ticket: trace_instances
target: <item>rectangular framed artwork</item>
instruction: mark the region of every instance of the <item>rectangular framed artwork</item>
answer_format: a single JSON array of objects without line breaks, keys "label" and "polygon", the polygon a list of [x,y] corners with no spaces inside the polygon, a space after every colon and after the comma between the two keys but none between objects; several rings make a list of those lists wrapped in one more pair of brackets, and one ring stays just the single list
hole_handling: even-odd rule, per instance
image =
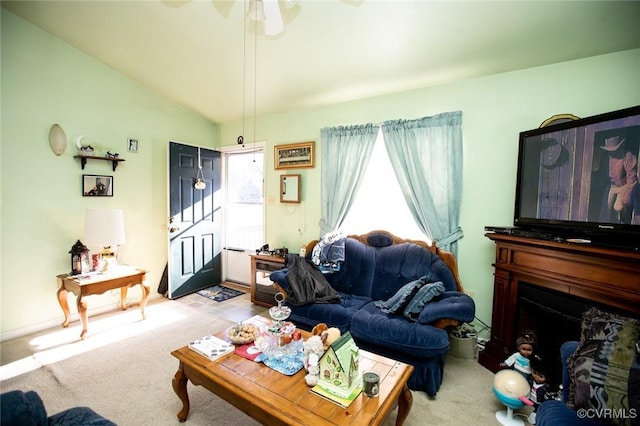
[{"label": "rectangular framed artwork", "polygon": [[274,148],[274,159],[275,169],[283,169],[306,168],[314,167],[314,141],[300,143],[281,145],[276,145]]},{"label": "rectangular framed artwork", "polygon": [[138,153],[139,147],[139,141],[136,139],[128,139],[127,145],[128,151],[134,153]]},{"label": "rectangular framed artwork", "polygon": [[113,196],[113,176],[97,175],[82,175],[82,196],[103,196],[108,197]]}]

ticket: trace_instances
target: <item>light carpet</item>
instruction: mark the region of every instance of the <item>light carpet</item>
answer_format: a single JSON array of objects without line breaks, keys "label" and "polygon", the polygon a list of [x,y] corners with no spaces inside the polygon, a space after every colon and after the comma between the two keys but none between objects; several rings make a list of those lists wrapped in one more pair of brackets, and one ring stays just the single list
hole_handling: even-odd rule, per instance
[{"label": "light carpet", "polygon": [[[224,329],[234,323],[177,301],[154,299],[146,307],[147,319],[141,321],[139,309],[135,306],[124,312],[116,312],[89,318],[89,336],[84,340],[79,340],[80,324],[76,320],[68,329],[58,328],[1,343],[2,365],[0,369],[0,387],[2,392],[13,389],[36,390],[44,401],[49,415],[74,406],[88,406],[121,426],[160,425],[176,425],[181,403],[173,391],[171,381],[179,363],[170,352],[185,345],[189,340]],[[413,392],[414,404],[405,424],[409,426],[430,424],[439,425],[459,425],[471,422],[475,425],[497,425],[494,412],[505,409],[494,397],[491,387],[494,375],[472,359],[463,359],[448,356],[443,383],[436,398],[430,398],[423,392]],[[187,425],[254,425],[259,424],[242,412],[203,388],[189,383],[188,388],[191,404]],[[395,409],[385,422],[385,426],[395,424]]]}]

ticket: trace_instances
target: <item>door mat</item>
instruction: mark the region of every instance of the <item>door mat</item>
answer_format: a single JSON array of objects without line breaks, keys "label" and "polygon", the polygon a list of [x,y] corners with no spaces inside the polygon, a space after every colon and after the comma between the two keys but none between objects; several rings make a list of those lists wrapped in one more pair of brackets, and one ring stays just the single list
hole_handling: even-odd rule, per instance
[{"label": "door mat", "polygon": [[244,292],[230,288],[220,285],[216,285],[199,291],[196,293],[198,294],[218,302],[221,302],[243,294]]}]

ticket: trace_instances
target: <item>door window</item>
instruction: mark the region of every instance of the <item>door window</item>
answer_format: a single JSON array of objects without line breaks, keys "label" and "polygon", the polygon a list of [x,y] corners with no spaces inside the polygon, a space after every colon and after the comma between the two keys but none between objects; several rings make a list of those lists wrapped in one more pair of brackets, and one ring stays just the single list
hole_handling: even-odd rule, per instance
[{"label": "door window", "polygon": [[255,249],[263,245],[264,233],[264,179],[263,174],[264,158],[263,151],[259,149],[251,152],[226,152],[225,157],[225,184],[226,192],[224,222],[225,235],[224,266],[224,272],[225,280],[247,285],[251,282],[250,269],[250,255],[255,253]]},{"label": "door window", "polygon": [[226,247],[237,249],[255,249],[263,245],[264,231],[264,225],[263,154],[262,150],[253,152],[231,153],[226,154],[227,177],[226,188],[226,212],[225,216],[226,240]]}]

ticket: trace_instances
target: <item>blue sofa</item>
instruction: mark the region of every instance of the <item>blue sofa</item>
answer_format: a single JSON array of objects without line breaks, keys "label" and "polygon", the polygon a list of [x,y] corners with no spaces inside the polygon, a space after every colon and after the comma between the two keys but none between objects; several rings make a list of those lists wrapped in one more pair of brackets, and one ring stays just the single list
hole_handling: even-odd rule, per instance
[{"label": "blue sofa", "polygon": [[0,394],[0,400],[1,406],[0,417],[2,426],[44,426],[48,425],[73,426],[115,426],[116,424],[101,416],[91,409],[87,407],[74,407],[50,416],[48,416],[43,402],[37,392],[33,391],[24,392],[19,390],[13,390]]},{"label": "blue sofa", "polygon": [[[343,333],[349,331],[360,348],[412,365],[414,371],[408,383],[410,389],[424,391],[433,397],[441,385],[446,355],[449,350],[449,337],[446,328],[473,321],[475,314],[474,301],[464,293],[458,274],[455,256],[419,241],[404,240],[384,231],[375,231],[360,236],[350,236],[344,240],[344,259],[338,271],[325,274],[326,279],[339,296],[339,303],[309,303],[299,306],[290,305],[292,312],[289,319],[299,327],[310,330],[319,323],[325,323],[330,327],[338,327]],[[414,307],[413,314],[408,316],[403,308],[394,313],[386,313],[389,309],[385,302],[396,300],[399,294],[420,280],[420,287],[426,290],[429,285],[437,294],[431,299]],[[270,278],[286,293],[291,290],[287,268],[271,273]],[[316,241],[307,245],[307,254],[311,252]],[[418,296],[414,290],[410,297]]]}]

